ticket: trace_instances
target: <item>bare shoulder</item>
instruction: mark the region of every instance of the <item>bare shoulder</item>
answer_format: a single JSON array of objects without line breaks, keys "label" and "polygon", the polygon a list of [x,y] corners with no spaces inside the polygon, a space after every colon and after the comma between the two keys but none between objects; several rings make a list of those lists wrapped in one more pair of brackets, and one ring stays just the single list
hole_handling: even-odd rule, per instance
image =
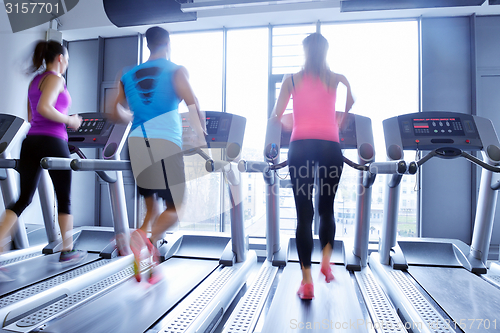
[{"label": "bare shoulder", "polygon": [[178,76],[182,76],[188,78],[189,78],[189,74],[187,70],[184,66],[178,66],[177,70],[175,71],[175,75]]},{"label": "bare shoulder", "polygon": [[45,81],[50,82],[60,83],[64,83],[65,81],[63,77],[55,74],[50,73],[52,74],[48,74]]},{"label": "bare shoulder", "polygon": [[290,91],[292,86],[292,74],[285,74],[282,81],[282,88],[285,87]]},{"label": "bare shoulder", "polygon": [[62,90],[64,86],[65,81],[63,77],[53,74],[49,74],[44,78],[42,80],[39,86],[40,90],[44,90],[46,87],[50,89],[54,89],[54,88]]},{"label": "bare shoulder", "polygon": [[303,71],[301,71],[296,73],[290,74],[285,74],[283,78],[282,85],[282,86],[286,85],[286,86],[290,91],[294,88],[292,87],[295,86],[301,82],[303,75]]},{"label": "bare shoulder", "polygon": [[347,79],[343,74],[335,73],[334,73],[336,77],[337,85],[339,82],[342,83],[347,86],[349,84]]}]

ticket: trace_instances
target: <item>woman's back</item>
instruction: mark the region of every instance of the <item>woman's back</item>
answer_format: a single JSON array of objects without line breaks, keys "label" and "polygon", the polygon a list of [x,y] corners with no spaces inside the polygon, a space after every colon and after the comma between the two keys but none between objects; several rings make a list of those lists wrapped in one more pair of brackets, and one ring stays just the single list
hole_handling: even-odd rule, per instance
[{"label": "woman's back", "polygon": [[[64,140],[68,139],[67,134],[66,125],[63,123],[53,121],[44,117],[38,112],[37,107],[42,94],[42,92],[39,87],[42,80],[46,80],[48,75],[56,75],[55,73],[48,71],[38,75],[33,79],[28,91],[28,97],[30,104],[32,114],[31,127],[27,135],[45,135],[60,138]],[[55,109],[65,115],[68,115],[68,110],[71,104],[71,98],[65,86],[63,92],[59,94],[59,95],[54,106]]]},{"label": "woman's back", "polygon": [[316,139],[339,142],[339,130],[335,112],[336,92],[336,82],[329,82],[334,80],[335,74],[328,72],[325,82],[319,77],[311,75],[307,73],[301,72],[291,77],[293,87],[292,91],[293,99],[293,128],[291,141],[307,139]]}]

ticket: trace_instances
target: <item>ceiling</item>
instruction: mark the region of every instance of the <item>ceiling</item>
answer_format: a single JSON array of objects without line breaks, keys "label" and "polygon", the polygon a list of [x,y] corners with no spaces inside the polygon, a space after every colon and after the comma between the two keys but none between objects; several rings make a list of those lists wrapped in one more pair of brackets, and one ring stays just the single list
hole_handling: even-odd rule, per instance
[{"label": "ceiling", "polygon": [[[488,5],[488,0],[481,6],[394,10],[353,12],[345,13],[340,12],[340,0],[327,0],[288,4],[271,4],[260,6],[199,11],[197,21],[165,24],[161,25],[172,32],[179,31],[188,31],[227,28],[247,27],[288,24],[312,23],[317,21],[328,22],[336,22],[414,18],[419,17],[459,16],[478,15],[500,15],[500,5]],[[95,38],[99,36],[106,37],[143,33],[149,26],[118,28],[111,23],[105,14],[102,0],[81,0],[73,10],[60,17],[61,27],[64,39],[69,40],[74,40]],[[0,33],[12,33],[7,15],[3,10],[0,19]],[[49,23],[28,30],[23,33],[37,32],[47,30]]]}]

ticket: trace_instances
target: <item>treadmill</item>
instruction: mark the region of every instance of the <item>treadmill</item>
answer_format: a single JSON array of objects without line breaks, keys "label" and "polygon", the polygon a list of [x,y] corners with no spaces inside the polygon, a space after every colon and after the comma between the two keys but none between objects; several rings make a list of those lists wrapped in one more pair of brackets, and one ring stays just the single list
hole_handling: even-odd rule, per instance
[{"label": "treadmill", "polygon": [[[418,168],[434,157],[449,159],[463,157],[483,168],[473,240],[471,248],[459,240],[433,239],[397,240],[397,216],[400,178],[393,177],[387,186],[383,226],[378,253],[371,253],[369,263],[401,314],[416,332],[485,332],[498,331],[498,315],[500,311],[500,290],[480,276],[486,273],[484,248],[488,249],[490,239],[497,193],[491,185],[493,172],[500,172],[500,168],[496,167],[500,162],[500,143],[490,120],[481,117],[451,112],[426,112],[402,115],[385,120],[383,124],[388,158],[392,160],[403,158],[403,150],[428,150],[432,151],[417,162]],[[461,150],[482,151],[484,161],[478,159]],[[419,315],[426,320],[415,319]]]},{"label": "treadmill", "polygon": [[[0,284],[0,317],[2,321],[2,331],[6,330],[11,325],[15,325],[19,320],[42,306],[67,297],[79,291],[82,287],[96,282],[106,276],[111,275],[132,264],[132,256],[111,259],[116,253],[114,242],[115,231],[111,230],[100,230],[96,227],[74,229],[74,247],[86,250],[90,253],[84,261],[74,264],[65,264],[59,263],[59,252],[62,246],[60,237],[43,248],[43,255],[9,264],[10,275],[16,278],[16,280]],[[94,132],[91,141],[110,148],[105,148],[103,154],[114,152],[118,155],[121,150],[130,125],[116,125],[112,123],[103,114],[95,114],[94,121],[86,127],[96,126],[99,130]],[[69,131],[69,142],[85,143],[80,133]],[[123,197],[123,202],[117,201],[118,205],[112,207],[115,218],[121,216],[120,211],[124,202]],[[50,164],[50,157],[46,162]]]},{"label": "treadmill", "polygon": [[[74,242],[79,242],[78,248],[86,251],[99,253],[102,258],[109,259],[118,256],[118,248],[122,249],[122,255],[130,254],[128,250],[129,224],[126,207],[123,177],[121,169],[116,169],[115,164],[129,166],[129,161],[120,161],[120,154],[127,139],[131,124],[116,124],[111,121],[107,114],[98,112],[79,113],[82,118],[82,123],[78,130],[68,129],[68,142],[70,153],[78,155],[81,160],[88,160],[80,148],[93,148],[99,150],[99,159],[93,159],[88,161],[99,161],[105,165],[100,169],[88,169],[95,172],[101,179],[109,184],[109,190],[114,228],[92,227],[86,227],[75,228]],[[73,158],[62,158],[46,157],[41,160],[41,165],[44,169],[59,170],[72,170]],[[53,242],[44,249],[44,253],[52,253],[58,251],[61,244]]]},{"label": "treadmill", "polygon": [[[30,258],[41,255],[41,249],[48,242],[56,240],[58,236],[56,228],[52,220],[53,212],[53,195],[50,195],[52,187],[50,180],[47,173],[43,172],[41,175],[38,190],[44,219],[45,229],[43,224],[25,224],[23,216],[20,216],[15,226],[15,236],[12,240],[11,247],[14,251],[6,252],[0,255],[0,265],[3,266],[7,265]],[[2,190],[2,196],[5,206],[7,206],[19,198],[18,187],[16,180],[16,173],[18,162],[17,158],[12,160],[13,150],[18,148],[30,128],[30,124],[22,119],[13,115],[0,114],[0,186]]]},{"label": "treadmill", "polygon": [[[231,237],[224,235],[204,235],[177,232],[166,236],[167,244],[159,248],[165,261],[157,267],[163,276],[163,280],[152,286],[146,283],[137,283],[133,277],[131,262],[127,268],[87,286],[70,296],[56,299],[49,304],[44,304],[31,313],[6,327],[4,331],[25,332],[166,332],[210,332],[214,330],[231,303],[246,281],[249,271],[256,262],[256,255],[254,251],[248,251],[248,241],[244,233],[243,223],[242,194],[239,171],[235,162],[239,157],[243,140],[246,118],[227,113],[206,111],[208,135],[206,144],[212,151],[221,149],[224,154],[224,160],[215,160],[199,148],[188,149],[187,154],[199,154],[204,160],[205,167],[208,172],[222,172],[229,183],[231,195]],[[101,168],[99,161],[78,159],[70,163],[74,169],[83,170],[90,168]],[[189,136],[192,131],[184,117],[183,128],[185,136]],[[148,263],[144,261],[142,266],[146,271]]]},{"label": "treadmill", "polygon": [[371,188],[377,174],[398,174],[408,172],[405,161],[387,162],[374,162],[374,149],[371,122],[369,118],[347,113],[347,128],[340,133],[340,144],[342,149],[356,149],[358,153],[358,164],[343,158],[349,166],[359,170],[358,183],[356,226],[354,245],[335,240],[331,261],[337,265],[332,268],[335,279],[329,284],[316,278],[319,274],[321,258],[321,246],[318,239],[314,239],[314,247],[312,255],[312,273],[315,280],[315,299],[311,301],[303,301],[295,294],[302,278],[297,252],[295,239],[291,238],[286,249],[282,248],[279,239],[279,189],[282,184],[275,171],[280,168],[286,166],[286,162],[279,162],[279,149],[288,147],[291,133],[282,129],[280,121],[276,118],[269,119],[264,153],[266,162],[240,161],[240,168],[248,172],[263,172],[267,187],[267,258],[254,282],[236,306],[231,316],[226,323],[222,332],[267,332],[320,331],[325,330],[365,332],[407,332],[394,308],[367,266]]}]

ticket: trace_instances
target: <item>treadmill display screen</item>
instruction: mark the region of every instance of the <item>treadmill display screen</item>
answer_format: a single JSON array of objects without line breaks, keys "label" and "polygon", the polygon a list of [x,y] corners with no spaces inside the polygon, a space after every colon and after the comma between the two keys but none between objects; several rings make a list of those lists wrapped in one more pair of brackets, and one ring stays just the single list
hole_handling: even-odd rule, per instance
[{"label": "treadmill display screen", "polygon": [[9,128],[12,123],[13,122],[6,119],[0,119],[0,138],[1,140]]},{"label": "treadmill display screen", "polygon": [[[229,126],[229,119],[224,119],[220,120],[220,117],[214,116],[212,117],[206,117],[206,123],[207,133],[210,134],[217,134],[219,129],[222,131],[227,130]],[[183,126],[183,133],[187,133],[189,131],[190,127],[188,119],[185,117],[182,118]],[[195,132],[193,131],[191,130],[191,132]]]},{"label": "treadmill display screen", "polygon": [[464,130],[460,118],[457,117],[453,118],[416,118],[412,120],[413,132],[416,136],[465,136]]},{"label": "treadmill display screen", "polygon": [[103,129],[106,122],[106,119],[98,118],[83,118],[82,121],[80,128],[76,131],[72,129],[69,128],[67,129],[68,133],[77,133],[83,135],[100,135],[102,130]]},{"label": "treadmill display screen", "polygon": [[[217,133],[219,126],[220,117],[215,117],[206,117],[206,123],[207,133],[210,134],[217,134]],[[227,123],[227,119],[225,119],[226,121]]]}]

